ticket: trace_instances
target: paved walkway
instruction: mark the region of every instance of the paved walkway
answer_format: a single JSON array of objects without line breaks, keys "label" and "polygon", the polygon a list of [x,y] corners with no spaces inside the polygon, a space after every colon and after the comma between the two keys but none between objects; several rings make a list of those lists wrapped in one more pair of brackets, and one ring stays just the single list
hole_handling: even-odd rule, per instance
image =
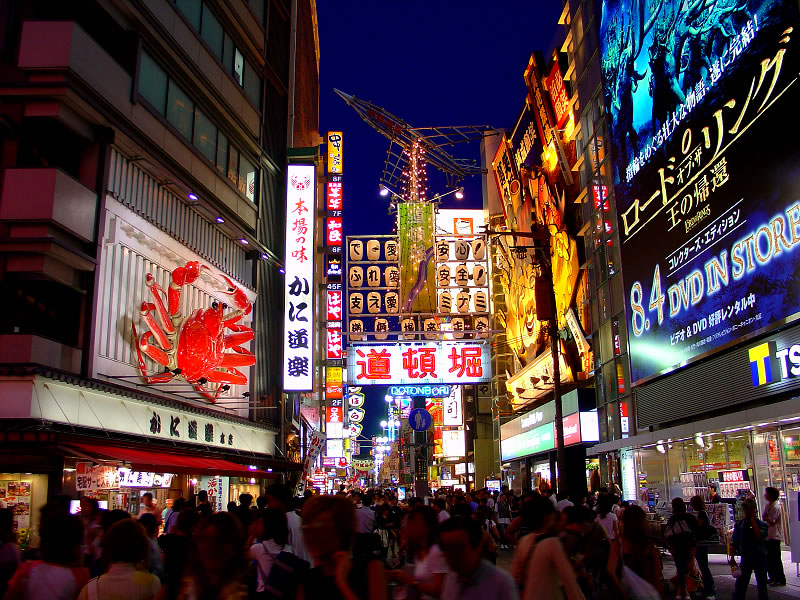
[{"label": "paved walkway", "polygon": [[[709,565],[715,580],[717,591],[717,599],[726,600],[732,598],[735,580],[731,575],[726,556],[721,554],[714,554],[709,557]],[[789,551],[783,551],[784,570],[787,578],[787,587],[769,588],[769,598],[776,600],[800,599],[800,579],[797,575],[797,566],[789,561],[790,555]],[[511,551],[499,550],[497,565],[509,570],[512,556]],[[675,575],[674,563],[669,555],[664,555],[663,558],[665,579],[669,579]],[[751,580],[747,598],[754,600],[758,597],[754,575]]]}]

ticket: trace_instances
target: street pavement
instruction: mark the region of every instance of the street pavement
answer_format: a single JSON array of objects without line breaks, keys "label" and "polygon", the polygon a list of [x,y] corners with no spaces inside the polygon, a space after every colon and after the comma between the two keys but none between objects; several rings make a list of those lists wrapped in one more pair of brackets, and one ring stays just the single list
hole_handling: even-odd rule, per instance
[{"label": "street pavement", "polygon": [[[731,575],[730,568],[727,562],[727,557],[722,554],[714,554],[709,557],[709,566],[714,576],[718,600],[727,600],[732,598],[735,580]],[[783,554],[784,569],[787,579],[787,587],[769,588],[769,598],[776,600],[800,599],[800,578],[797,574],[797,565],[790,562],[790,554],[787,550]],[[664,567],[664,578],[668,580],[675,575],[675,567],[671,557],[667,554],[662,556]],[[497,564],[509,571],[513,553],[507,550],[499,550]],[[757,591],[754,575],[751,580],[747,596],[748,599],[757,599]],[[667,598],[675,596],[667,594]]]}]

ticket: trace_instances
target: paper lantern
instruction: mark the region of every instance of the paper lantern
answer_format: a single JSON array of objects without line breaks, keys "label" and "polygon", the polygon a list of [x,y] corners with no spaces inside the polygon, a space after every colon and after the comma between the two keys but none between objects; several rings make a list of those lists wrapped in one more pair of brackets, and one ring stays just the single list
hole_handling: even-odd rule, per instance
[{"label": "paper lantern", "polygon": [[450,284],[450,267],[447,265],[440,265],[437,270],[437,274],[438,284],[441,287],[448,287]]},{"label": "paper lantern", "polygon": [[367,306],[369,313],[374,314],[381,312],[381,294],[378,292],[369,292],[367,295]]},{"label": "paper lantern", "polygon": [[362,293],[350,293],[348,301],[349,305],[349,312],[352,314],[361,314],[363,311],[363,303],[364,297]]},{"label": "paper lantern", "polygon": [[475,285],[483,286],[486,282],[486,268],[482,265],[477,264],[473,266],[473,281]]},{"label": "paper lantern", "polygon": [[449,260],[449,245],[447,241],[439,241],[436,246],[436,253],[437,261],[441,262]]},{"label": "paper lantern", "polygon": [[488,317],[484,316],[479,316],[474,318],[474,328],[476,332],[475,338],[488,338],[489,322]]},{"label": "paper lantern", "polygon": [[466,313],[470,311],[470,293],[462,291],[457,294],[456,299],[456,305],[458,313]]},{"label": "paper lantern", "polygon": [[394,292],[389,292],[385,294],[384,301],[386,308],[386,312],[390,314],[397,314],[399,310],[399,297],[398,293]]},{"label": "paper lantern", "polygon": [[438,309],[440,313],[449,314],[452,309],[452,298],[451,294],[447,290],[439,295],[438,302]]},{"label": "paper lantern", "polygon": [[367,268],[367,285],[370,287],[378,287],[381,281],[380,270],[381,269],[377,266],[374,265]]},{"label": "paper lantern", "polygon": [[384,271],[384,275],[385,283],[386,287],[395,288],[399,287],[400,277],[400,273],[398,268],[394,266],[387,266]]},{"label": "paper lantern", "polygon": [[389,240],[384,243],[384,259],[388,261],[395,261],[399,260],[399,249],[397,241],[393,240]]},{"label": "paper lantern", "polygon": [[351,266],[348,272],[348,279],[351,287],[359,288],[362,287],[364,274],[362,267],[356,266]]},{"label": "paper lantern", "polygon": [[367,259],[370,261],[376,261],[380,259],[380,241],[372,239],[374,240],[368,240],[366,244],[367,254]]},{"label": "paper lantern", "polygon": [[363,323],[360,319],[354,319],[350,321],[349,327],[350,331],[349,341],[361,341],[365,338],[362,334],[364,330]]},{"label": "paper lantern", "polygon": [[458,265],[455,269],[455,281],[458,286],[464,286],[468,285],[469,281],[469,271],[466,265]]},{"label": "paper lantern", "polygon": [[374,336],[376,340],[382,341],[387,339],[388,335],[388,320],[384,318],[376,318],[374,322],[375,335]]},{"label": "paper lantern", "polygon": [[463,339],[464,335],[465,323],[463,318],[459,317],[454,317],[451,321],[453,331],[453,335],[454,339]]},{"label": "paper lantern", "polygon": [[[401,328],[403,332],[412,332],[416,331],[416,325],[414,320],[410,318],[405,318],[401,320]],[[411,340],[416,339],[416,335],[412,333],[404,333],[403,338],[407,340]]]},{"label": "paper lantern", "polygon": [[352,240],[349,244],[349,250],[350,260],[359,261],[363,260],[363,242],[359,240]]},{"label": "paper lantern", "polygon": [[[433,333],[438,331],[438,326],[435,319],[431,318],[426,318],[423,325],[425,333],[424,335],[425,339],[430,340],[435,340],[439,337],[437,333]],[[432,333],[427,333],[431,331]]]},{"label": "paper lantern", "polygon": [[476,239],[471,242],[473,257],[476,260],[482,260],[485,258],[486,246],[486,242],[482,239]]},{"label": "paper lantern", "polygon": [[475,312],[487,312],[488,305],[486,293],[483,291],[477,291],[474,296]]},{"label": "paper lantern", "polygon": [[468,259],[470,246],[466,241],[462,240],[455,241],[455,259],[461,261]]}]

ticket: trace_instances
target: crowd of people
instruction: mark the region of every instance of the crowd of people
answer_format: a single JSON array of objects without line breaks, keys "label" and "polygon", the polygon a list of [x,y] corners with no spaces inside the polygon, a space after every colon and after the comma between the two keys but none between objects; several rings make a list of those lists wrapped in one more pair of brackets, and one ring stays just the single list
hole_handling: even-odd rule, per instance
[{"label": "crowd of people", "polygon": [[[161,510],[146,493],[135,517],[122,510],[101,510],[94,498],[82,498],[79,515],[69,513],[69,498],[56,498],[41,509],[38,556],[24,562],[14,541],[10,511],[0,511],[0,594],[4,599],[59,600],[235,600],[249,598],[318,598],[350,600],[502,600],[627,598],[638,600],[665,598],[715,597],[715,583],[708,564],[709,548],[720,541],[700,495],[691,499],[691,513],[682,498],[672,500],[673,513],[662,533],[664,542],[675,563],[676,576],[665,581],[662,559],[645,511],[602,488],[598,494],[574,497],[554,496],[547,487],[518,495],[509,491],[441,492],[425,500],[411,497],[401,503],[393,489],[349,490],[323,496],[309,491],[297,498],[284,484],[272,484],[259,499],[244,493],[223,512],[214,512],[205,493],[175,500],[170,508]],[[759,600],[767,598],[767,584],[786,585],[780,558],[780,512],[777,489],[767,488],[764,520],[759,519],[754,501],[744,501],[745,517],[736,523],[731,542],[731,565],[738,573],[733,600],[743,599],[753,572],[757,578]],[[511,559],[509,570],[496,566],[498,552],[505,552]]]}]

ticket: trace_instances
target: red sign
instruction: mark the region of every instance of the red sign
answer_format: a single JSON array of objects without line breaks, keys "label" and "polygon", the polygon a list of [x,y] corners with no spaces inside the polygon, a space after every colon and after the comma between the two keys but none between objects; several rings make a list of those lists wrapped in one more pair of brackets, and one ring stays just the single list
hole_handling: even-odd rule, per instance
[{"label": "red sign", "polygon": [[326,409],[326,421],[328,424],[335,423],[343,423],[343,408],[335,406],[327,406]]},{"label": "red sign", "polygon": [[558,127],[562,127],[567,120],[570,113],[569,98],[567,94],[563,79],[558,62],[554,61],[553,67],[551,71],[545,79],[545,84],[550,95],[553,108],[556,118]]},{"label": "red sign", "polygon": [[330,383],[326,385],[326,398],[330,399],[334,399],[343,398],[343,384],[339,383]]},{"label": "red sign", "polygon": [[551,108],[546,101],[538,64],[534,53],[529,60],[529,64],[525,71],[524,75],[529,91],[529,98],[532,105],[535,118],[544,149],[550,146],[554,141],[552,130]]},{"label": "red sign", "polygon": [[719,471],[720,478],[724,482],[742,482],[747,481],[744,471],[740,470],[733,471]]},{"label": "red sign", "polygon": [[337,290],[327,290],[327,321],[342,321],[342,292]]},{"label": "red sign", "polygon": [[342,184],[340,176],[332,176],[331,179],[327,184],[326,193],[326,210],[337,211],[343,210],[343,205]]},{"label": "red sign", "polygon": [[339,359],[343,358],[342,337],[342,332],[341,328],[327,328],[327,359]]},{"label": "red sign", "polygon": [[343,226],[341,217],[329,217],[326,221],[326,238],[328,246],[338,246],[342,245],[343,237]]},{"label": "red sign", "polygon": [[581,442],[580,419],[579,413],[576,413],[563,418],[562,422],[563,424],[564,445],[567,446]]}]

